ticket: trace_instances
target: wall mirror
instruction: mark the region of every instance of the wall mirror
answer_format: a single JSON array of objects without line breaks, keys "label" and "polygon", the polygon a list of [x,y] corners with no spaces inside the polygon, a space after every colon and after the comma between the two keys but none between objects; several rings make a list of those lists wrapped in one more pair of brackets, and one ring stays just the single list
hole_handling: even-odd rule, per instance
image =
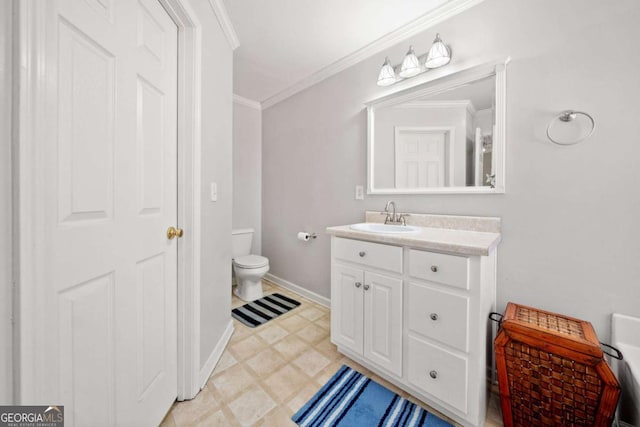
[{"label": "wall mirror", "polygon": [[504,134],[505,112],[505,61],[476,67],[451,74],[375,100],[367,104],[368,114],[368,194],[500,193],[504,193],[505,138]]}]

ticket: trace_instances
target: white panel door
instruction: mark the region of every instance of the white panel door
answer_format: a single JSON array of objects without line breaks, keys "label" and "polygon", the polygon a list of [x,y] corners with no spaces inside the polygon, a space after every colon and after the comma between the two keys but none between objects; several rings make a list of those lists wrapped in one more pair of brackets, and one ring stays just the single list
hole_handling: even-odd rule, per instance
[{"label": "white panel door", "polygon": [[51,31],[47,54],[53,67],[48,70],[58,89],[52,96],[57,107],[55,143],[48,147],[47,166],[46,234],[43,238],[50,279],[42,288],[49,302],[45,314],[52,338],[46,342],[46,362],[51,392],[50,403],[64,404],[67,426],[130,425],[149,426],[158,424],[176,397],[177,242],[166,240],[166,228],[177,224],[177,29],[157,0],[56,0],[48,3]]},{"label": "white panel door", "polygon": [[402,280],[389,277],[365,271],[364,284],[364,356],[381,367],[394,374],[402,377]]},{"label": "white panel door", "polygon": [[334,264],[332,269],[331,310],[331,338],[334,343],[361,355],[363,351],[363,293],[364,271],[338,264]]},{"label": "white panel door", "polygon": [[396,134],[395,149],[395,188],[413,188],[440,187],[446,185],[446,144],[448,132],[444,131],[398,130]]}]

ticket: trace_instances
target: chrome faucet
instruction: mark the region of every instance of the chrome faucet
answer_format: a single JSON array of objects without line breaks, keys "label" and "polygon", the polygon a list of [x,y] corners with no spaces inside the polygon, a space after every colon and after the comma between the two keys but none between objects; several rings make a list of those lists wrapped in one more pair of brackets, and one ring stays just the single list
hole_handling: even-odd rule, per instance
[{"label": "chrome faucet", "polygon": [[[394,202],[390,200],[386,203],[384,214],[386,213],[385,224],[391,223],[392,224],[399,224],[406,225],[406,216],[409,216],[409,214],[398,214],[396,210],[396,206]],[[392,209],[390,212],[390,207]]]}]

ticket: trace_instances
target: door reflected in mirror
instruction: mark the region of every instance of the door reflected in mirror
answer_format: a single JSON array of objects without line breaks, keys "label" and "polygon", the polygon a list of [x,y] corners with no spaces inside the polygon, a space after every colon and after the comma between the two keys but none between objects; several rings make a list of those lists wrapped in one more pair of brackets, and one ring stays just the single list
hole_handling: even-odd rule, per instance
[{"label": "door reflected in mirror", "polygon": [[497,111],[503,111],[504,106],[497,103],[497,74],[493,72],[480,77],[471,75],[461,79],[445,79],[441,82],[432,82],[387,98],[369,105],[369,194],[453,192],[501,192],[503,181],[501,174],[502,138],[496,142]]}]

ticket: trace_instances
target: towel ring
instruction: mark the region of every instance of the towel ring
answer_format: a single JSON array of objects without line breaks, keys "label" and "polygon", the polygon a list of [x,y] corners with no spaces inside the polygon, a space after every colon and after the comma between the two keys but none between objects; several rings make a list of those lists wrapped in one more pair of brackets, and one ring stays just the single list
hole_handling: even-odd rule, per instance
[{"label": "towel ring", "polygon": [[[549,140],[555,144],[560,145],[573,145],[578,143],[590,137],[593,133],[595,129],[595,121],[593,117],[589,114],[585,112],[581,111],[569,110],[565,110],[552,120],[547,127],[546,134]],[[589,119],[591,123],[591,128],[589,132],[585,135],[581,137],[571,141],[560,141],[552,137],[550,132],[554,124],[558,121],[564,123],[568,123],[574,120],[578,115],[582,115]]]}]

